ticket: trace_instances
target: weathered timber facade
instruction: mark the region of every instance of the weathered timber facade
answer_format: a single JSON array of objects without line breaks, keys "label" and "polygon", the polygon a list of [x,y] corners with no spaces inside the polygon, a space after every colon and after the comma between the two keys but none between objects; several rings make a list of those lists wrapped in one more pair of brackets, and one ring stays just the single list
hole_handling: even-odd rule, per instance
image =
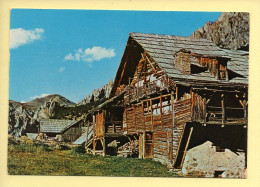
[{"label": "weathered timber facade", "polygon": [[[246,52],[221,49],[210,41],[203,39],[195,39],[174,36],[136,33],[130,33],[126,48],[116,75],[111,94],[111,99],[98,108],[93,114],[94,133],[93,152],[97,154],[96,143],[100,141],[99,151],[104,155],[108,153],[106,149],[113,144],[118,155],[134,155],[140,158],[151,158],[165,164],[170,168],[182,170],[185,175],[191,175],[215,177],[245,177],[247,144],[248,72],[248,53]],[[231,165],[230,156],[234,161]],[[132,152],[137,150],[137,156]],[[207,163],[202,161],[207,159]],[[207,164],[211,166],[207,168]]]}]

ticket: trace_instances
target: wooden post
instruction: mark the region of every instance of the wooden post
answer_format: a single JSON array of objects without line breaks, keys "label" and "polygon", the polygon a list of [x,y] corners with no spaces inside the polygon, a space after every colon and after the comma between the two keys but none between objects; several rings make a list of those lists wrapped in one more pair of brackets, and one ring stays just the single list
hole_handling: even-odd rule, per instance
[{"label": "wooden post", "polygon": [[95,137],[96,131],[95,133],[96,129],[96,122],[95,115],[93,115],[93,138]]},{"label": "wooden post", "polygon": [[105,124],[106,120],[106,110],[102,110],[103,116],[102,114],[103,120],[103,130],[102,128],[103,132],[103,136],[105,136],[106,130],[106,122]]},{"label": "wooden post", "polygon": [[172,92],[171,99],[171,104],[172,108],[171,106],[172,110],[172,126],[173,124],[172,128],[174,128],[174,116],[175,118],[174,113],[174,97]]},{"label": "wooden post", "polygon": [[116,133],[115,126],[114,122],[113,125],[113,133]]},{"label": "wooden post", "polygon": [[137,74],[137,102],[139,102],[139,74]]},{"label": "wooden post", "polygon": [[143,134],[139,134],[139,158],[144,158],[142,157],[143,153],[143,142],[142,144],[143,138]]},{"label": "wooden post", "polygon": [[145,121],[144,108],[144,103],[142,101],[142,105],[143,117],[143,126],[145,130]]},{"label": "wooden post", "polygon": [[131,106],[133,107],[133,124],[135,128],[135,133],[137,128],[136,127],[136,122],[135,109],[135,105]]},{"label": "wooden post", "polygon": [[[149,103],[147,99],[146,104],[147,102],[147,117],[149,114],[149,110],[150,112],[149,107]],[[145,129],[143,130],[146,130],[146,126],[145,124]]]},{"label": "wooden post", "polygon": [[162,96],[160,94],[160,106],[161,120],[161,128],[163,128],[163,125],[162,114],[163,116],[162,111]]},{"label": "wooden post", "polygon": [[225,71],[226,81],[228,81],[229,80],[228,75],[227,65],[226,64]]},{"label": "wooden post", "polygon": [[226,124],[225,123],[225,117],[226,119],[225,114],[225,109],[224,98],[224,94],[222,94],[221,97],[221,101],[222,115],[222,125]]},{"label": "wooden post", "polygon": [[106,154],[106,144],[105,137],[103,137],[103,156],[107,155]]},{"label": "wooden post", "polygon": [[152,100],[150,98],[151,111],[151,120],[152,130],[153,132],[153,111],[152,104]]},{"label": "wooden post", "polygon": [[178,99],[178,86],[176,84],[176,91],[175,89],[176,93],[176,102]]},{"label": "wooden post", "polygon": [[96,139],[94,139],[93,142],[93,155],[95,155],[96,145]]},{"label": "wooden post", "polygon": [[244,117],[246,123],[247,121],[247,104],[245,99],[243,102],[243,103]]},{"label": "wooden post", "polygon": [[203,101],[203,116],[204,122],[205,124],[207,120],[206,119],[207,110],[206,112],[207,109],[206,104],[206,99],[204,96]]},{"label": "wooden post", "polygon": [[180,167],[181,169],[186,155],[186,154],[189,144],[191,136],[193,131],[193,127],[191,127],[190,130],[189,134],[185,148],[181,163]]},{"label": "wooden post", "polygon": [[143,134],[142,147],[142,158],[145,158],[145,139],[146,133],[144,130]]}]

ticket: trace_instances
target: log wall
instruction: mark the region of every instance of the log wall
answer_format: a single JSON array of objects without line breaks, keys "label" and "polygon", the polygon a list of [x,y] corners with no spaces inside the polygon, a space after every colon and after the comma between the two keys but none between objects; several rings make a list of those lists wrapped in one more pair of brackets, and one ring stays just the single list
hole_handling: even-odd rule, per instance
[{"label": "log wall", "polygon": [[[149,156],[152,152],[152,158],[162,163],[166,164],[170,167],[172,167],[177,157],[178,151],[183,134],[185,123],[191,121],[191,99],[188,97],[178,101],[174,101],[173,96],[174,95],[168,94],[156,98],[152,98],[141,102],[126,109],[124,115],[124,120],[123,130],[125,135],[139,134],[139,139],[142,144],[138,146],[141,151],[145,151],[145,153],[141,153],[141,157],[145,157],[147,151],[149,151]],[[152,146],[148,145],[151,149],[148,150],[147,145],[142,142],[147,142],[143,138],[145,133],[152,133]]]}]

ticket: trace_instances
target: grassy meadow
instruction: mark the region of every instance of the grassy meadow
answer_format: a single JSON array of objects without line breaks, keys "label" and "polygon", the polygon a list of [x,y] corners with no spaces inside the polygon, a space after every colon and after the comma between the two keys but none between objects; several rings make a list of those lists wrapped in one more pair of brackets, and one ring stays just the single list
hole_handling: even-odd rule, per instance
[{"label": "grassy meadow", "polygon": [[53,147],[44,145],[30,144],[22,144],[8,144],[8,173],[11,175],[56,175],[79,176],[121,176],[144,177],[175,177],[179,175],[169,171],[166,167],[158,162],[146,159],[145,160],[134,158],[129,158],[106,156],[107,157],[88,155],[84,153],[84,148],[81,147],[69,149]]}]

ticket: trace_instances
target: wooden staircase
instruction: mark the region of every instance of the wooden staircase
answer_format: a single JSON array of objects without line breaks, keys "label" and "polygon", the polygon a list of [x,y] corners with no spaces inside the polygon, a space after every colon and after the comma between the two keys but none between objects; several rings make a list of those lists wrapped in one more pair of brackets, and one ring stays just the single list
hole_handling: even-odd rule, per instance
[{"label": "wooden staircase", "polygon": [[85,143],[86,150],[93,142],[93,125],[89,127],[88,126],[86,141],[86,145]]}]

